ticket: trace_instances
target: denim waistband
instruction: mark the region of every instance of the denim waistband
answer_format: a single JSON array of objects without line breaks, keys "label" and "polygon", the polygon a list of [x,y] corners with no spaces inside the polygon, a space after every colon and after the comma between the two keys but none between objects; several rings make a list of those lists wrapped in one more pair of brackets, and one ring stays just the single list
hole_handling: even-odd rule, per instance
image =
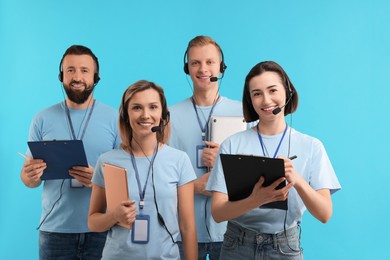
[{"label": "denim waistband", "polygon": [[267,243],[272,243],[275,247],[279,241],[289,239],[296,237],[298,237],[298,226],[294,226],[281,232],[275,234],[259,233],[255,231],[241,226],[235,223],[229,221],[227,227],[227,232],[233,233],[236,237],[237,235],[240,243],[250,243],[254,244]]}]

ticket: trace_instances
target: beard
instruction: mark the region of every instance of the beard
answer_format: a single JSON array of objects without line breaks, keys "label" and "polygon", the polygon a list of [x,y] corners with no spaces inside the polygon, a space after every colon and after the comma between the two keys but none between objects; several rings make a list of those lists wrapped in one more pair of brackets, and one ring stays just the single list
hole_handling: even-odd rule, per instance
[{"label": "beard", "polygon": [[73,102],[77,104],[82,104],[86,102],[86,101],[90,96],[93,91],[95,86],[93,85],[91,85],[87,86],[87,85],[82,83],[84,86],[84,90],[80,92],[81,91],[75,91],[70,87],[73,83],[77,83],[80,84],[80,82],[74,81],[72,81],[68,84],[63,84],[65,91],[69,99]]}]

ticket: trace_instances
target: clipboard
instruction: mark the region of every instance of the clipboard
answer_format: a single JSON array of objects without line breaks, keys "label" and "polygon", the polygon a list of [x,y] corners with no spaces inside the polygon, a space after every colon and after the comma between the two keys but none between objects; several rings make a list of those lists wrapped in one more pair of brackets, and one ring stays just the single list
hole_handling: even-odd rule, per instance
[{"label": "clipboard", "polygon": [[88,164],[82,140],[53,140],[51,141],[29,141],[28,145],[34,159],[42,159],[46,163],[47,167],[44,171],[41,177],[41,180],[70,179],[75,179],[69,175],[68,170],[75,166],[83,166],[88,167]]},{"label": "clipboard", "polygon": [[240,116],[212,116],[209,122],[209,129],[208,134],[209,132],[208,140],[220,144],[228,137],[238,132],[245,131],[247,128],[247,124],[245,121],[244,117]]},{"label": "clipboard", "polygon": [[[268,186],[278,179],[285,176],[284,163],[283,159],[246,155],[220,154],[221,161],[225,178],[226,185],[228,193],[229,201],[237,201],[248,197],[261,176],[265,177],[264,186]],[[262,208],[270,208],[286,210],[288,209],[287,199],[284,201],[279,201],[268,203],[260,207]],[[275,188],[278,189],[285,187],[287,183],[283,182]]]},{"label": "clipboard", "polygon": [[[113,211],[122,201],[130,199],[129,198],[128,184],[127,177],[127,173],[126,169],[112,164],[105,163],[103,164],[105,191],[107,208],[107,212]],[[121,223],[117,224],[121,226],[130,229],[132,226]]]}]

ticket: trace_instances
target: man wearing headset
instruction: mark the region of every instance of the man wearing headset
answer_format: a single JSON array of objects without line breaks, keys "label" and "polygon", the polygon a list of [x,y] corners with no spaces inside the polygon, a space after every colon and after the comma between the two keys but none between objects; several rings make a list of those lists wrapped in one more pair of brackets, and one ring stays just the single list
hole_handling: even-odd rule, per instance
[{"label": "man wearing headset", "polygon": [[[44,182],[42,198],[42,212],[39,227],[40,232],[39,243],[39,259],[57,259],[61,257],[68,259],[100,259],[106,238],[106,233],[92,233],[87,226],[87,221],[91,190],[91,180],[94,170],[94,166],[99,155],[119,146],[120,140],[117,127],[118,118],[116,110],[97,101],[93,97],[93,90],[100,79],[98,59],[89,48],[79,45],[73,45],[68,48],[62,57],[59,67],[59,79],[66,93],[65,101],[59,103],[45,109],[37,114],[32,121],[29,133],[29,141],[60,140],[82,140],[88,161],[89,167],[75,166],[68,172],[74,179],[47,180]],[[21,179],[26,186],[32,188],[40,186],[42,182],[41,177],[47,166],[43,160],[33,159],[30,150],[21,170]]]},{"label": "man wearing headset", "polygon": [[[226,69],[222,50],[218,44],[210,37],[206,36],[197,36],[190,41],[184,55],[184,72],[191,77],[193,85],[193,95],[190,97],[170,107],[171,123],[171,127],[170,146],[185,151],[189,156],[197,177],[195,184],[195,211],[198,245],[198,255],[199,259],[206,259],[208,254],[210,260],[219,259],[220,252],[224,234],[226,230],[226,222],[217,223],[212,219],[210,207],[211,205],[210,193],[204,189],[210,175],[210,170],[214,165],[219,148],[219,144],[207,140],[208,132],[208,124],[211,116],[242,116],[242,107],[241,102],[228,99],[228,98],[219,95],[219,84],[223,76]],[[181,250],[181,257],[183,252],[179,242],[179,247]]]}]

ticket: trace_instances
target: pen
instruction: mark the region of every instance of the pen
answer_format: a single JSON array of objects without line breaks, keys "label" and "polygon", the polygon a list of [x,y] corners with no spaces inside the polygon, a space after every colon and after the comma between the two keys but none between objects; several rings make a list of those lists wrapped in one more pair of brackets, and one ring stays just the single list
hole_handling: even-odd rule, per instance
[{"label": "pen", "polygon": [[30,160],[28,157],[23,154],[19,152],[17,152],[20,156],[27,160]]},{"label": "pen", "polygon": [[291,160],[293,160],[297,158],[297,157],[298,156],[294,155],[288,158]]}]

